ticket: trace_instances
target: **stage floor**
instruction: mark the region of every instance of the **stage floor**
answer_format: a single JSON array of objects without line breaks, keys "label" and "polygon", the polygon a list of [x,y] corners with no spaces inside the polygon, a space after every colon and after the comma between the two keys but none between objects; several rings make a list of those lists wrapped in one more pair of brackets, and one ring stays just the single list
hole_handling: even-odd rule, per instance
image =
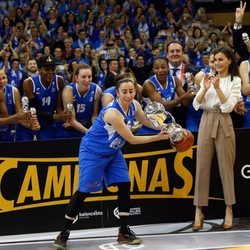
[{"label": "stage floor", "polygon": [[[204,227],[200,232],[193,233],[191,229],[193,222],[154,224],[150,225],[132,226],[131,229],[138,235],[143,238],[143,244],[136,246],[122,245],[116,244],[117,228],[96,229],[71,231],[71,234],[67,249],[70,250],[78,250],[82,249],[91,250],[96,250],[100,249],[105,250],[120,250],[131,249],[154,250],[186,250],[190,249],[194,250],[227,249],[241,249],[250,250],[250,218],[242,218],[238,219],[234,219],[234,228],[225,232],[222,228],[223,220],[205,220]],[[0,250],[51,250],[56,249],[52,244],[58,232],[50,232],[52,233],[31,234],[25,235],[3,236],[0,237]]]}]

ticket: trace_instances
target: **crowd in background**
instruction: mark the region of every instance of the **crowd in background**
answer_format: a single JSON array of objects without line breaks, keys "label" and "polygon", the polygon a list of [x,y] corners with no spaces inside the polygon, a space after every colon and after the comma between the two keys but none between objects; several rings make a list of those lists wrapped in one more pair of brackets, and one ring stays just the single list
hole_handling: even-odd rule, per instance
[{"label": "crowd in background", "polygon": [[[114,0],[99,1],[89,0],[34,1],[28,0],[0,1],[0,16],[2,21],[0,25],[0,67],[7,75],[9,84],[17,88],[22,96],[24,79],[39,74],[37,62],[43,55],[52,55],[55,63],[55,74],[62,77],[65,86],[75,81],[73,72],[80,64],[86,64],[91,67],[92,75],[92,82],[98,85],[103,91],[115,85],[115,75],[124,72],[129,68],[134,74],[139,85],[143,85],[145,81],[155,73],[152,70],[154,59],[161,57],[167,58],[167,45],[173,41],[177,41],[182,45],[183,63],[192,67],[192,72],[196,73],[200,71],[206,72],[210,71],[209,60],[210,53],[217,48],[228,46],[234,50],[231,24],[229,23],[223,28],[215,26],[204,7],[197,8],[192,0],[180,0],[164,1],[165,9],[157,10],[153,1],[145,0],[128,0],[124,1]],[[237,52],[234,52],[239,64],[241,59]]]}]

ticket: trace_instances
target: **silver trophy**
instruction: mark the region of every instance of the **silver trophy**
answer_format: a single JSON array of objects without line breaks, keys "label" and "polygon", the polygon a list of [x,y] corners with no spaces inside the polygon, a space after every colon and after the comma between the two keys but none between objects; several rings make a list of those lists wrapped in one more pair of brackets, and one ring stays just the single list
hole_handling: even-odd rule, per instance
[{"label": "silver trophy", "polygon": [[192,73],[190,72],[186,72],[184,75],[188,86],[189,88],[193,88],[193,90],[195,85],[194,78],[194,77]]},{"label": "silver trophy", "polygon": [[31,118],[30,121],[31,128],[32,130],[36,130],[36,131],[40,129],[40,125],[37,118],[37,112],[35,108],[33,107],[31,107],[29,111],[30,111]]},{"label": "silver trophy", "polygon": [[72,111],[73,108],[73,104],[72,103],[68,103],[66,106],[68,111]]},{"label": "silver trophy", "polygon": [[[186,129],[183,129],[180,125],[176,123],[175,118],[169,112],[165,110],[165,108],[161,103],[155,102],[149,102],[146,107],[144,111],[147,117],[150,121],[154,127],[158,128],[161,127],[161,131],[162,130],[167,133],[170,134],[170,138],[171,146],[177,151],[181,152],[185,151],[193,145],[193,138],[194,140],[192,133]],[[171,121],[167,123],[164,122],[167,121]]]},{"label": "silver trophy", "polygon": [[72,125],[71,122],[71,116],[73,108],[73,104],[72,103],[68,103],[66,106],[67,117],[65,122],[64,123],[64,127],[70,127]]},{"label": "silver trophy", "polygon": [[242,38],[245,44],[248,44],[249,40],[249,37],[247,33],[242,33]]},{"label": "silver trophy", "polygon": [[31,107],[30,110],[31,115],[36,115],[36,113],[37,113],[35,108],[33,107]]},{"label": "silver trophy", "polygon": [[250,41],[249,37],[247,33],[242,33],[242,37],[243,41],[246,45],[248,49],[249,51],[250,49]]},{"label": "silver trophy", "polygon": [[24,95],[21,99],[21,106],[24,113],[25,111],[25,113],[29,112],[29,99],[25,96]]}]

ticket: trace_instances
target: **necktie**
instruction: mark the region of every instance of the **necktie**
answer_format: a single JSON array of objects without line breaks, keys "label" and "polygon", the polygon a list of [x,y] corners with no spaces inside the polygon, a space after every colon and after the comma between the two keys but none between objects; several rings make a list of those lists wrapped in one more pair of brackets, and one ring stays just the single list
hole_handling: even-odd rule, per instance
[{"label": "necktie", "polygon": [[179,69],[178,68],[174,68],[170,70],[172,70],[172,75],[175,76],[176,76],[176,74]]}]

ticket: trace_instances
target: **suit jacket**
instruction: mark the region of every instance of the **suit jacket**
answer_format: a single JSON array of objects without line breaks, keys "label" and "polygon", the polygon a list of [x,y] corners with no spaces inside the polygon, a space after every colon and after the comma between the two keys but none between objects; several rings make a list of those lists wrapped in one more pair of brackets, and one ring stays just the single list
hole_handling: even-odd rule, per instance
[{"label": "suit jacket", "polygon": [[110,87],[115,86],[115,74],[109,71],[108,71],[105,78],[104,87],[106,89]]},{"label": "suit jacket", "polygon": [[[181,105],[178,106],[173,108],[173,115],[177,123],[181,125],[184,128],[186,128],[186,121],[187,111],[187,107],[186,107],[181,104]],[[190,64],[184,64],[184,75],[187,72],[191,72],[194,76],[197,72],[194,67]],[[186,92],[187,90],[187,83],[184,77],[184,81],[183,88]],[[192,103],[189,104],[192,105]]]},{"label": "suit jacket", "polygon": [[240,56],[242,61],[247,60],[249,59],[250,55],[249,51],[248,51],[247,47],[242,38],[243,29],[242,28],[240,29],[233,29],[233,45],[235,50]]}]

